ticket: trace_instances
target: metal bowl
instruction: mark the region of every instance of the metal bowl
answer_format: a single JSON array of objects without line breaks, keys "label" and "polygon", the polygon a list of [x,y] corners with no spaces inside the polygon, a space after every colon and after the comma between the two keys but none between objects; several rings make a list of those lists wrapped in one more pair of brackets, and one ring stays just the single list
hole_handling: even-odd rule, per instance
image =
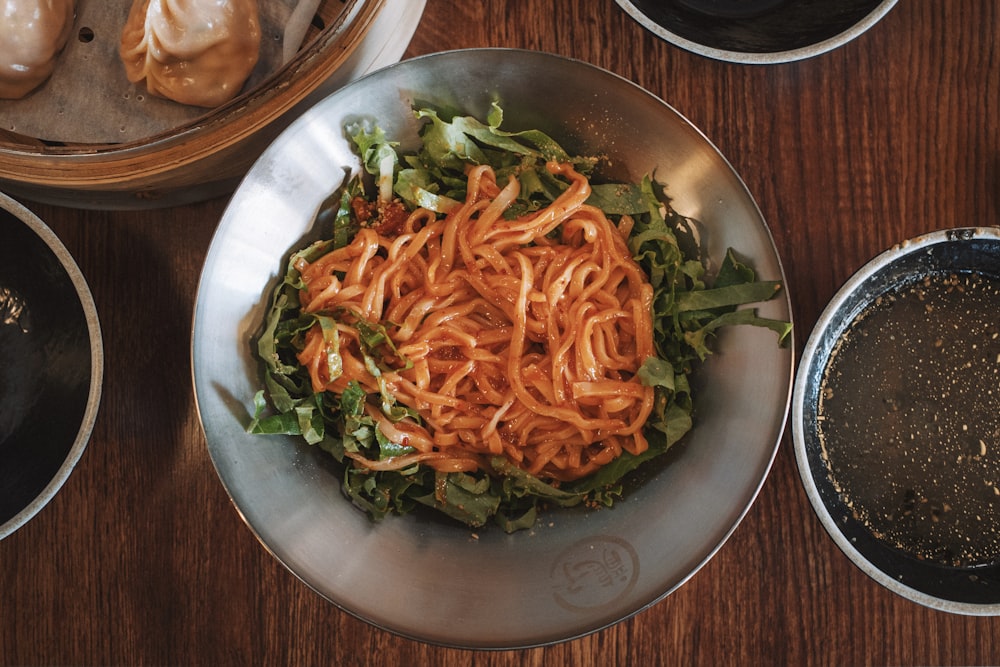
[{"label": "metal bowl", "polygon": [[[417,139],[413,105],[423,103],[485,117],[494,99],[502,104],[506,129],[538,128],[551,134],[571,151],[609,156],[619,178],[639,179],[650,172],[666,183],[676,209],[704,222],[710,253],[717,258],[731,245],[747,255],[763,279],[783,279],[782,269],[766,223],[743,182],[713,145],[674,109],[626,80],[581,62],[533,51],[477,49],[431,55],[395,64],[343,88],[309,110],[267,149],[233,196],[209,249],[199,287],[193,327],[193,372],[198,410],[217,471],[240,514],[268,550],[299,578],[339,607],[381,628],[431,643],[472,648],[509,648],[547,644],[583,635],[626,618],[678,588],[715,554],[743,517],[765,480],[783,430],[791,388],[793,360],[790,350],[779,348],[771,331],[725,331],[716,354],[698,371],[697,424],[684,445],[675,449],[672,462],[654,472],[612,509],[549,512],[534,529],[510,535],[417,516],[391,517],[375,525],[340,493],[338,477],[324,456],[292,439],[249,436],[244,431],[261,374],[250,349],[266,308],[267,297],[288,253],[308,235],[319,204],[338,186],[345,167],[357,166],[343,131],[345,121],[370,118],[408,149]],[[779,298],[762,306],[767,316],[790,319],[789,301]]]},{"label": "metal bowl", "polygon": [[896,0],[814,0],[789,2],[784,0],[617,0],[619,5],[638,22],[663,39],[689,51],[719,60],[750,64],[772,64],[805,59],[830,51],[856,38],[874,25],[896,4]]},{"label": "metal bowl", "polygon": [[103,344],[97,314],[89,288],[72,257],[53,232],[31,212],[7,196],[0,193],[0,328],[0,539],[7,537],[34,517],[59,491],[86,448],[98,411],[103,379]]},{"label": "metal bowl", "polygon": [[[1000,357],[1000,324],[996,320],[996,308],[975,307],[961,301],[963,312],[986,319],[986,328],[948,314],[927,288],[939,280],[961,279],[952,288],[969,300],[975,292],[961,282],[978,275],[1000,282],[1000,228],[961,228],[930,233],[894,246],[867,263],[838,291],[820,317],[802,353],[792,404],[792,427],[798,467],[810,501],[829,535],[854,564],[887,589],[927,607],[969,615],[998,615],[1000,608],[1000,488],[996,481],[997,397],[993,394]],[[883,365],[867,361],[867,350],[878,350],[874,332],[863,344],[852,344],[863,332],[864,317],[893,338],[889,345],[906,353],[890,363],[890,373],[868,371]],[[951,389],[940,371],[967,366],[969,372],[987,372],[986,389],[976,394],[976,380]],[[976,344],[977,357],[960,355],[961,362],[941,365],[934,360]],[[881,308],[892,309],[896,327],[870,318]],[[866,379],[850,392],[846,379],[863,372]],[[836,422],[849,419],[852,437],[844,439]],[[959,553],[979,543],[978,553],[968,557]],[[974,482],[984,474],[989,487]],[[980,511],[973,499],[986,497]],[[905,307],[915,293],[921,301]],[[938,325],[954,334],[940,336]]]}]

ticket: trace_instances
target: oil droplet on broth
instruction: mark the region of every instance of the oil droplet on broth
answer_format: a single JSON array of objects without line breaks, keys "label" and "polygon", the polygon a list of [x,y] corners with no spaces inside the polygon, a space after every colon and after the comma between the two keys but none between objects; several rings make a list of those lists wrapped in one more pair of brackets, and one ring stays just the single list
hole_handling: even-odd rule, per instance
[{"label": "oil droplet on broth", "polygon": [[977,274],[933,274],[878,298],[852,322],[831,353],[819,393],[819,436],[831,481],[850,510],[878,539],[919,559],[966,567],[1000,562],[1000,280]]}]

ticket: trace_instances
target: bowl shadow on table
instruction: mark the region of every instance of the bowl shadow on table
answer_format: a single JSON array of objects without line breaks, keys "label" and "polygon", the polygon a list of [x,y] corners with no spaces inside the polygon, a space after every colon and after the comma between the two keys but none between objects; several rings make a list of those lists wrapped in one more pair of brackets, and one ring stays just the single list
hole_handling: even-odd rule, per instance
[{"label": "bowl shadow on table", "polygon": [[137,226],[117,223],[108,220],[104,235],[115,238],[113,247],[129,250],[115,253],[113,260],[116,270],[107,280],[115,284],[105,291],[103,312],[108,323],[107,333],[110,363],[114,370],[108,386],[111,401],[123,414],[118,416],[119,435],[127,440],[121,444],[141,446],[149,442],[145,435],[150,432],[162,433],[157,443],[175,443],[175,448],[157,448],[141,456],[155,455],[159,473],[170,469],[169,459],[183,443],[183,421],[177,416],[188,414],[193,403],[190,392],[184,391],[189,383],[187,375],[191,326],[188,303],[193,297],[184,295],[184,288],[177,280],[174,267],[154,238],[136,232]]},{"label": "bowl shadow on table", "polygon": [[106,333],[108,374],[105,391],[105,412],[94,452],[102,461],[90,468],[94,492],[114,499],[121,504],[99,510],[98,520],[107,532],[102,548],[122,588],[128,591],[128,607],[115,611],[116,618],[128,620],[128,641],[138,646],[157,645],[158,636],[186,637],[197,630],[183,611],[208,603],[212,597],[191,582],[207,583],[203,578],[212,543],[191,526],[216,522],[213,517],[196,518],[191,515],[207,513],[204,507],[192,503],[200,486],[215,487],[210,465],[202,461],[204,454],[195,421],[188,371],[193,287],[183,283],[176,258],[168,257],[158,238],[170,234],[189,234],[204,221],[171,221],[171,225],[148,225],[131,217],[110,213],[87,233],[104,236],[109,256],[91,256],[91,262],[113,262],[114,268],[101,273],[100,304]]}]

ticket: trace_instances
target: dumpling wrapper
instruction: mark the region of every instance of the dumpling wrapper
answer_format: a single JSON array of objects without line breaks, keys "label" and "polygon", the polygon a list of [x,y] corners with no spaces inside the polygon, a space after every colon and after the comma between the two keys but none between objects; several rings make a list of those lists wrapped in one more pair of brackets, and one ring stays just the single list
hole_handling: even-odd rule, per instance
[{"label": "dumpling wrapper", "polygon": [[206,107],[218,106],[237,96],[259,59],[261,35],[259,9],[256,0],[134,0],[122,32],[119,52],[129,80],[134,83],[144,83],[149,93],[185,104]]},{"label": "dumpling wrapper", "polygon": [[67,43],[73,27],[76,0],[0,0],[0,99],[19,99],[36,89],[50,77],[54,69],[57,56]]}]

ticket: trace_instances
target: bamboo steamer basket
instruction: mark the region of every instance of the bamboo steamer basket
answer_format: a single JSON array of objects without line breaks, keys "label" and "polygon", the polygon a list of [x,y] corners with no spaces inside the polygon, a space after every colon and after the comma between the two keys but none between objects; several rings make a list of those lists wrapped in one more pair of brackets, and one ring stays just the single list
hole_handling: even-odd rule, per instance
[{"label": "bamboo steamer basket", "polygon": [[[83,143],[47,140],[13,131],[0,123],[0,190],[21,198],[75,208],[110,209],[152,208],[190,203],[230,193],[263,149],[304,109],[357,74],[348,65],[381,15],[384,20],[395,20],[405,14],[416,23],[423,8],[423,0],[399,0],[391,19],[382,13],[393,0],[322,0],[299,50],[279,69],[223,106],[209,110],[189,121],[147,137],[120,142]],[[117,66],[121,63],[104,63],[100,66]]]}]

